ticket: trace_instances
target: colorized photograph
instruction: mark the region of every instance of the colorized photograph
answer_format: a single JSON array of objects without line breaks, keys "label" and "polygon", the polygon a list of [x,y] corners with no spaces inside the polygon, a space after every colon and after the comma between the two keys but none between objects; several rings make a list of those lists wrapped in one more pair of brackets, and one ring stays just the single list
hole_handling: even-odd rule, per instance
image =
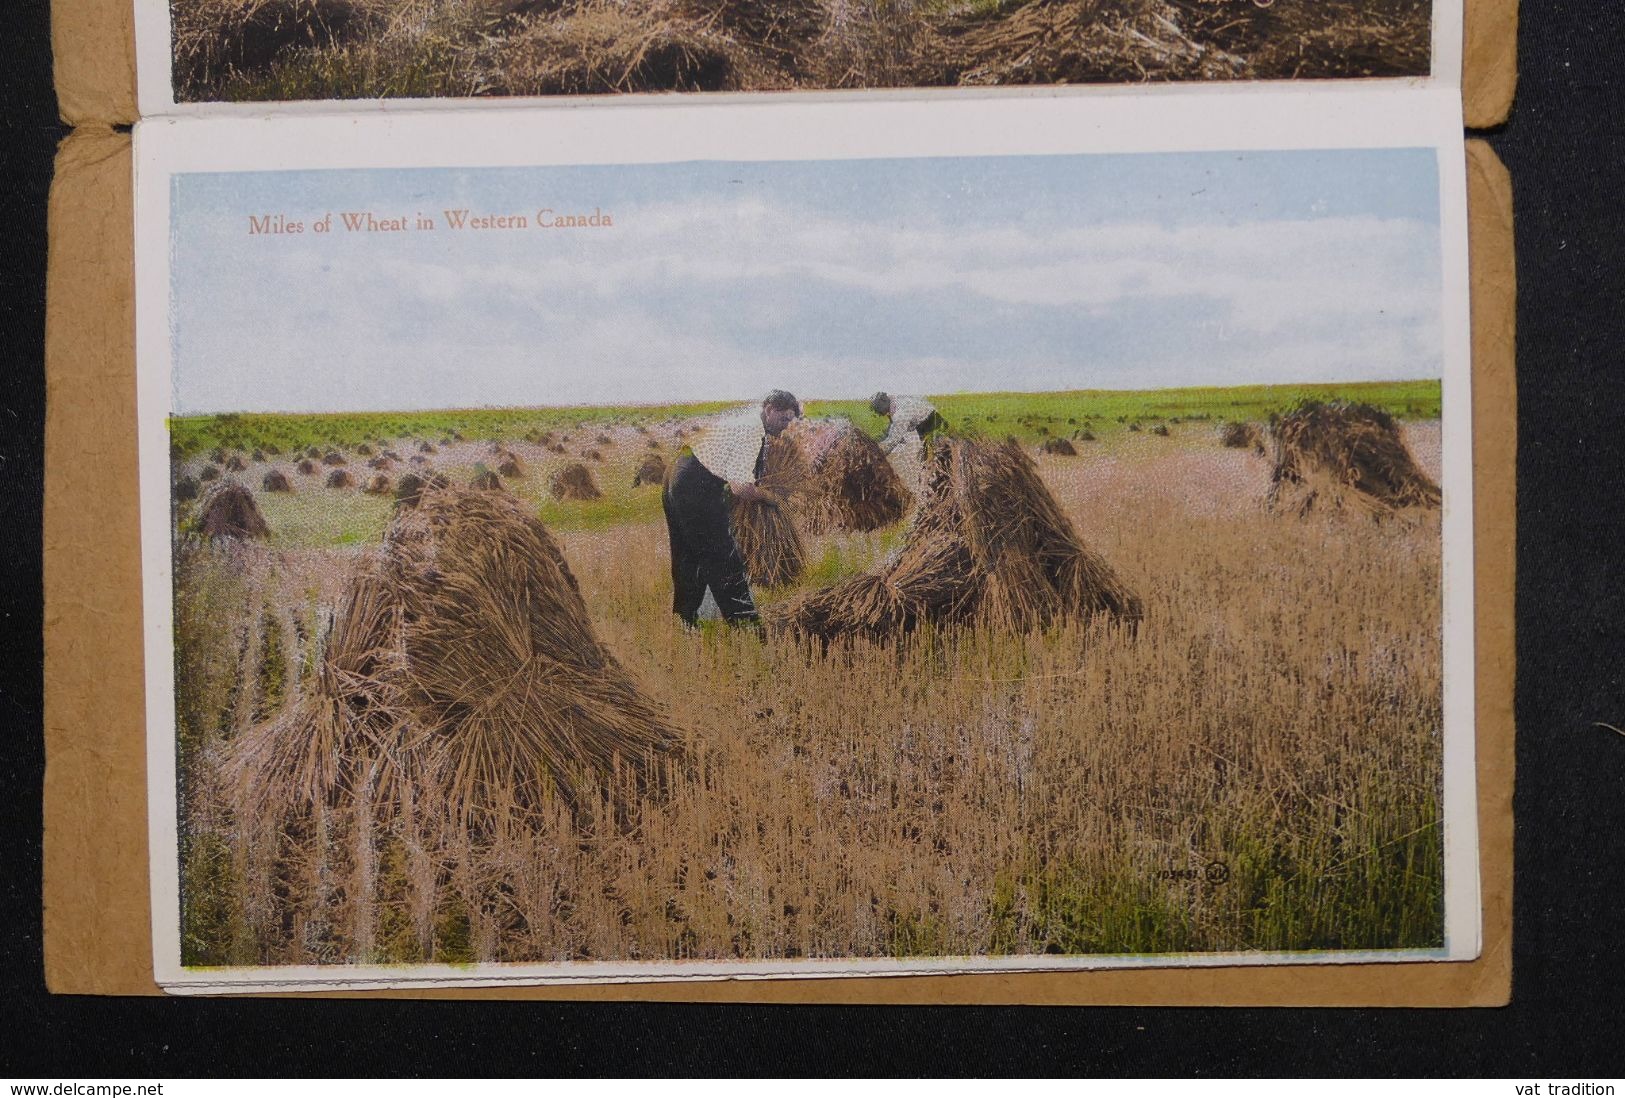
[{"label": "colorized photograph", "polygon": [[1081,960],[1445,958],[1444,736],[1445,288],[1437,151],[1410,148],[193,173],[170,179],[168,455],[174,714],[173,740],[181,966],[203,976],[286,966],[528,966],[545,977],[591,963],[625,973],[836,972],[850,962],[1061,964]]},{"label": "colorized photograph", "polygon": [[168,0],[173,99],[178,103],[405,98],[602,95],[683,92],[824,91],[846,89],[975,88],[1208,81],[1315,80],[1429,76],[1434,0]]}]

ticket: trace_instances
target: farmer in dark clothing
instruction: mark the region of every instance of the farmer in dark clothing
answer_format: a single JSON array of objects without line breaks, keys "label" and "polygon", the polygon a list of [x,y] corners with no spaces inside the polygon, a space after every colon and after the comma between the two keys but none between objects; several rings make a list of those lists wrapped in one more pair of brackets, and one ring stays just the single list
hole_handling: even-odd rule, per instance
[{"label": "farmer in dark clothing", "polygon": [[762,473],[766,438],[780,434],[802,411],[794,395],[777,389],[769,394],[759,409],[721,420],[681,450],[661,496],[669,531],[674,592],[672,609],[687,625],[694,626],[708,587],[725,621],[752,625],[759,621],[742,555],[730,527],[731,500],[765,498],[755,483]]}]

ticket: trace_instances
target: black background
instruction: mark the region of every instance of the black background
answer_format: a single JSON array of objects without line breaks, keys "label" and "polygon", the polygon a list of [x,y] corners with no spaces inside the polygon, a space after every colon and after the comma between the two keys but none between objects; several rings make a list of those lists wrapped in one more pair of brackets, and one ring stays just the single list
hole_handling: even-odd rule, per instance
[{"label": "black background", "polygon": [[741,1007],[56,998],[44,993],[40,938],[41,654],[40,542],[46,196],[55,144],[64,135],[52,99],[46,0],[8,2],[0,120],[5,132],[0,310],[7,329],[0,355],[0,802],[4,839],[0,1076],[372,1075],[731,1074],[1470,1075],[1572,1077],[1625,1074],[1625,739],[1592,723],[1625,724],[1625,596],[1619,559],[1625,547],[1625,425],[1619,388],[1625,377],[1625,282],[1620,273],[1625,125],[1620,76],[1625,7],[1616,0],[1524,0],[1518,101],[1510,123],[1488,137],[1512,172],[1516,193],[1519,289],[1518,751],[1514,1005],[1502,1010],[1460,1011]]}]

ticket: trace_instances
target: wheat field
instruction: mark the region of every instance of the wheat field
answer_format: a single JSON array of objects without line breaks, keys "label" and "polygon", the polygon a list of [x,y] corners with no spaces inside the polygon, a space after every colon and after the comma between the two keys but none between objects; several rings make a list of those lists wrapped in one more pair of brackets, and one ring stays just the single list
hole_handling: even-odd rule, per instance
[{"label": "wheat field", "polygon": [[1430,71],[1432,0],[974,0],[170,0],[174,92],[179,102],[603,94],[1419,76]]},{"label": "wheat field", "polygon": [[[222,761],[231,742],[290,702],[307,683],[338,593],[388,516],[379,500],[315,488],[267,504],[270,544],[177,539],[175,624],[181,804],[183,959],[188,965],[795,958],[1411,948],[1442,944],[1440,529],[1437,511],[1378,522],[1335,514],[1293,518],[1266,510],[1269,464],[1251,451],[1222,449],[1213,425],[1186,423],[1165,438],[1123,431],[1076,457],[1037,456],[1041,476],[1084,538],[1145,601],[1137,630],[1099,622],[1020,636],[966,630],[822,649],[715,627],[688,633],[671,614],[665,531],[655,504],[627,502],[622,522],[595,521],[556,531],[600,638],[683,732],[691,765],[672,768],[663,796],[642,798],[629,820],[602,804],[555,811],[541,824],[430,847],[412,830],[372,819],[365,800],[320,810],[294,834],[275,820],[244,818]],[[878,562],[895,532],[809,537],[810,587]],[[1409,421],[1405,438],[1424,469],[1439,476],[1438,422]],[[638,439],[627,433],[600,479],[629,482]],[[366,513],[292,527],[293,507]],[[538,450],[523,492],[537,493],[547,453]]]}]

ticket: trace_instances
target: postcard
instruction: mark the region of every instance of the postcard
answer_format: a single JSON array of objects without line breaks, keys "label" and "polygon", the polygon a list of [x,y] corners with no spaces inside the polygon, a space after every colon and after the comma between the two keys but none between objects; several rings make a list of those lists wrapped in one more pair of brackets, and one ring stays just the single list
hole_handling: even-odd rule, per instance
[{"label": "postcard", "polygon": [[383,100],[441,101],[679,96],[750,98],[763,94],[884,95],[1066,94],[1077,89],[1194,83],[1242,85],[1380,80],[1458,87],[1461,67],[1462,0],[638,0],[136,0],[142,108],[147,115],[219,104],[360,104]]},{"label": "postcard", "polygon": [[1331,135],[1314,95],[954,104],[903,102],[502,114],[145,122],[137,135],[139,369],[155,963],[173,991],[847,975],[1473,958],[1480,948],[1473,775],[1472,546],[1464,186],[1456,102],[1408,92],[1409,110],[1352,98]]}]

